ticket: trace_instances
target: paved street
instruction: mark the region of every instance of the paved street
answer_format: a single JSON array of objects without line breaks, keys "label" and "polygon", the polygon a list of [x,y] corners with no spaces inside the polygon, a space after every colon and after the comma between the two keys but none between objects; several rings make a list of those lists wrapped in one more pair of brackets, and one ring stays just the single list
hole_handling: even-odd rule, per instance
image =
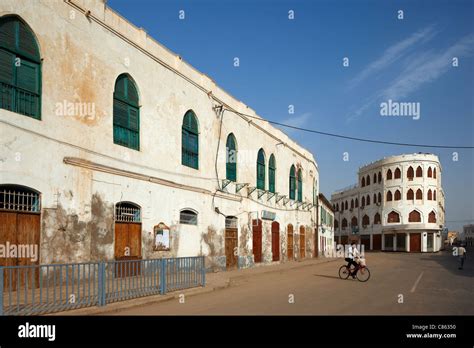
[{"label": "paved street", "polygon": [[[117,315],[183,315],[236,314],[240,315],[251,314],[290,314],[294,315],[329,314],[454,314],[474,314],[474,265],[472,251],[463,271],[458,270],[457,259],[446,252],[430,254],[374,253],[367,254],[367,262],[372,274],[371,278],[366,284],[355,280],[340,280],[337,273],[341,260],[276,272],[258,274],[235,281],[228,288],[186,298],[184,304],[175,299],[165,302],[130,308],[113,313]],[[289,303],[289,295],[294,294],[294,304]],[[399,295],[403,295],[403,303],[398,303]]]}]

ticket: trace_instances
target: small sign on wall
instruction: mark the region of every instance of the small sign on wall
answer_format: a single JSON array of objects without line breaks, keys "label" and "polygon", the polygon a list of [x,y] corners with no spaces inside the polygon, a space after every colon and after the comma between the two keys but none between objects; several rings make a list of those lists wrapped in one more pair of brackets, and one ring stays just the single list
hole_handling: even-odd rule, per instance
[{"label": "small sign on wall", "polygon": [[162,222],[155,226],[154,227],[154,245],[153,250],[156,251],[169,251],[170,249],[170,228],[163,223]]}]

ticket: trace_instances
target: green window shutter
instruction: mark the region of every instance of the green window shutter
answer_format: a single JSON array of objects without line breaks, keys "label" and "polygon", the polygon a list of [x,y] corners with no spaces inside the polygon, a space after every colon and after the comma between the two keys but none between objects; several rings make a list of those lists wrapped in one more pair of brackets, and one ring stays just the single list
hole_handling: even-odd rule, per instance
[{"label": "green window shutter", "polygon": [[16,68],[17,76],[16,86],[34,94],[39,94],[39,64],[29,62],[25,60],[20,60],[20,64]]},{"label": "green window shutter", "polygon": [[291,168],[290,167],[289,184],[289,195],[290,199],[294,200],[295,198],[296,181],[295,174],[295,168],[293,164]]},{"label": "green window shutter", "polygon": [[120,75],[116,81],[114,90],[113,113],[113,121],[114,143],[131,148],[132,149],[139,150],[140,146],[139,138],[140,124],[138,102],[138,95],[136,87],[134,83],[128,75]]},{"label": "green window shutter", "polygon": [[35,38],[29,28],[23,22],[18,22],[18,49],[27,56],[35,60],[39,61],[39,54],[38,49]]},{"label": "green window shutter", "polygon": [[198,131],[197,120],[194,113],[190,109],[185,115],[183,119],[182,130],[182,164],[195,169],[199,169],[199,138]]},{"label": "green window shutter", "polygon": [[275,170],[276,172],[275,158],[273,154],[270,156],[269,165],[269,191],[273,193],[275,193]]},{"label": "green window shutter", "polygon": [[263,149],[260,149],[258,153],[257,160],[257,188],[263,190],[265,190],[265,154]]},{"label": "green window shutter", "polygon": [[4,50],[0,49],[0,82],[4,82],[8,84],[13,85],[14,83],[14,55]]},{"label": "green window shutter", "polygon": [[299,170],[298,173],[298,179],[297,177],[298,183],[298,201],[301,202],[302,202],[303,193],[302,192],[302,183],[301,170]]},{"label": "green window shutter", "polygon": [[16,46],[17,48],[16,41],[16,26],[17,26],[15,18],[4,18],[0,23],[0,46],[7,48],[12,51],[16,51]]},{"label": "green window shutter", "polygon": [[235,182],[237,177],[237,160],[236,143],[235,138],[232,133],[227,137],[226,148],[226,180],[230,180]]},{"label": "green window shutter", "polygon": [[116,99],[114,99],[113,108],[113,121],[114,125],[117,125],[123,127],[127,127],[128,125],[128,113],[127,108],[128,108],[126,104]]}]

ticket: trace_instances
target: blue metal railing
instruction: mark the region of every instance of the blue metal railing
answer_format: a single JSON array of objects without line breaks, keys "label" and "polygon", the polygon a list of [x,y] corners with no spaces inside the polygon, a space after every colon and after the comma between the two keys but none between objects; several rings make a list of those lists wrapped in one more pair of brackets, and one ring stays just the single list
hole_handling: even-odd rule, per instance
[{"label": "blue metal railing", "polygon": [[20,266],[8,266],[0,267],[0,315],[31,315],[42,314],[93,306],[104,306],[109,303],[140,297],[165,293],[171,291],[200,286],[205,286],[205,272],[204,257],[184,257],[182,258],[172,258],[137,260],[121,260],[98,262]]}]

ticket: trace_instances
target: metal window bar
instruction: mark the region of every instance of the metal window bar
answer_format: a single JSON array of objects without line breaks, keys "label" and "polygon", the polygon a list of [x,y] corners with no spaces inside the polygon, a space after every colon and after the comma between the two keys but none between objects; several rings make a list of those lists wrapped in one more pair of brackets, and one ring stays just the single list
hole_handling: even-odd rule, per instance
[{"label": "metal window bar", "polygon": [[115,221],[124,222],[141,222],[141,212],[140,208],[127,205],[118,205],[116,206],[115,215]]},{"label": "metal window bar", "polygon": [[236,218],[226,218],[225,223],[225,227],[228,228],[238,228],[238,219]]},{"label": "metal window bar", "polygon": [[21,191],[17,191],[10,189],[4,189],[0,191],[0,210],[4,210],[24,212],[40,212],[40,195],[37,193]]},{"label": "metal window bar", "polygon": [[198,219],[197,221],[198,216],[196,213],[189,211],[183,211],[181,212],[180,213],[180,224],[184,224],[197,225],[198,223]]}]

